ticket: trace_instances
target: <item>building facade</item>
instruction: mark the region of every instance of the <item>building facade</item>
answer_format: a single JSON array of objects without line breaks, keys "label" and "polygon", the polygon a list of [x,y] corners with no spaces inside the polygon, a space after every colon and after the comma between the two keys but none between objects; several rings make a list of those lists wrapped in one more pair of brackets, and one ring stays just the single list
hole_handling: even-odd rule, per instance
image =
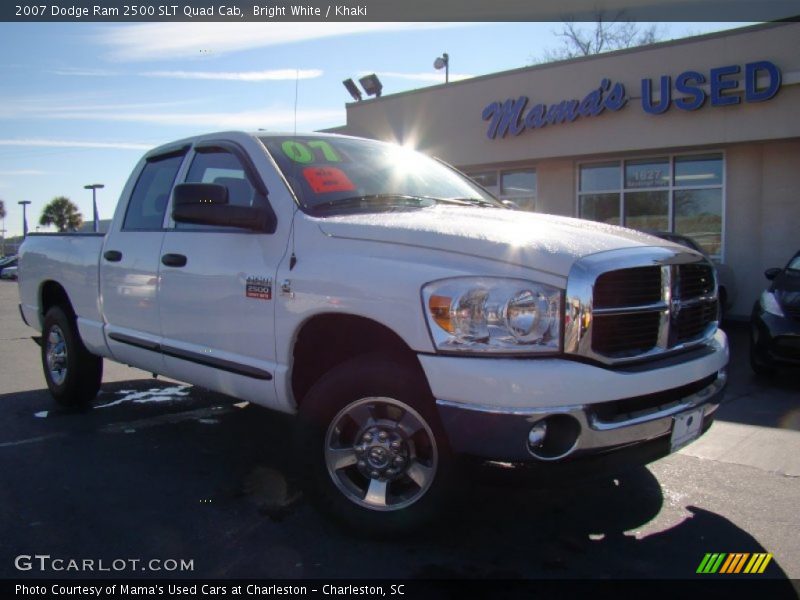
[{"label": "building facade", "polygon": [[545,64],[348,104],[346,125],[337,132],[408,144],[459,167],[501,198],[509,198],[527,210],[586,218],[646,230],[670,231],[690,236],[736,279],[731,317],[746,317],[765,284],[763,269],[783,265],[800,247],[800,22],[762,25],[567,61]]}]

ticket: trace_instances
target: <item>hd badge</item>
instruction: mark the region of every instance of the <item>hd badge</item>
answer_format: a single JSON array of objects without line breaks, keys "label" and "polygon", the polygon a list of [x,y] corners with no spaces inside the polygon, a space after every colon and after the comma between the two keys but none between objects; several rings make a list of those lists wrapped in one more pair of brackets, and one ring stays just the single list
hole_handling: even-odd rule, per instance
[{"label": "hd badge", "polygon": [[271,300],[272,296],[272,279],[270,278],[248,277],[246,281],[246,297],[263,300]]}]

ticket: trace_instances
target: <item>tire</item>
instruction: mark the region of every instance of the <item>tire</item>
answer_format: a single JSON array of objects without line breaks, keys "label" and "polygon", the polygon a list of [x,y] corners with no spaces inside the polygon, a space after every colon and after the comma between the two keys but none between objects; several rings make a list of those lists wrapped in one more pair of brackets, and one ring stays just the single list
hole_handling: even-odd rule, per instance
[{"label": "tire", "polygon": [[50,392],[57,403],[65,407],[82,407],[91,402],[96,396],[101,384],[103,367],[102,358],[92,354],[87,350],[79,336],[74,316],[67,313],[61,306],[54,306],[47,311],[44,321],[41,350],[41,357],[44,374]]},{"label": "tire", "polygon": [[751,332],[749,348],[749,360],[752,371],[759,377],[769,377],[775,374],[775,368],[770,363],[768,359],[762,355],[754,338]]},{"label": "tire", "polygon": [[364,355],[333,368],[311,388],[301,403],[295,438],[296,465],[305,491],[317,508],[331,516],[350,531],[375,537],[408,533],[433,519],[446,501],[452,486],[453,461],[431,394],[419,369],[388,358]]}]

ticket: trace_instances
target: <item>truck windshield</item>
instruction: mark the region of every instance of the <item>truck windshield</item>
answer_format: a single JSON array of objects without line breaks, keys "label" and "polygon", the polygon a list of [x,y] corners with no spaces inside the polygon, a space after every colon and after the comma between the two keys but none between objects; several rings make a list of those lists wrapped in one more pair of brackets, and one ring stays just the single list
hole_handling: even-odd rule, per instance
[{"label": "truck windshield", "polygon": [[261,136],[261,140],[286,178],[304,209],[314,215],[405,210],[412,210],[440,203],[500,208],[506,208],[487,192],[456,171],[433,159],[400,146],[369,140],[341,137],[287,135],[283,136]]}]

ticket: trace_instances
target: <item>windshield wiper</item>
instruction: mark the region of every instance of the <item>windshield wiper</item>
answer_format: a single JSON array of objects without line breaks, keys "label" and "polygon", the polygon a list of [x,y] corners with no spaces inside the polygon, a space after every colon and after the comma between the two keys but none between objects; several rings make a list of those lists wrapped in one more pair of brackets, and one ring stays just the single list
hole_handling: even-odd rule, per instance
[{"label": "windshield wiper", "polygon": [[484,206],[496,208],[501,208],[500,204],[479,198],[430,198],[438,203],[447,204],[453,204],[465,206]]}]

